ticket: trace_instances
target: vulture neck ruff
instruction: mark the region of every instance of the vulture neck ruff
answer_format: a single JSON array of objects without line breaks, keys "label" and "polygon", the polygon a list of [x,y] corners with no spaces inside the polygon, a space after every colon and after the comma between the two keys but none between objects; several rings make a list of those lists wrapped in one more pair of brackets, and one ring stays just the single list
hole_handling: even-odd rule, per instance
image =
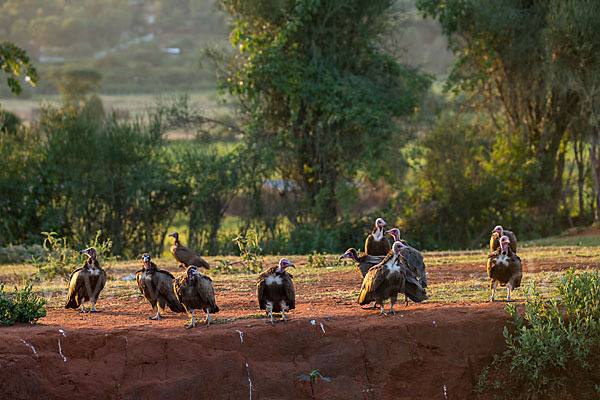
[{"label": "vulture neck ruff", "polygon": [[373,236],[374,240],[379,242],[383,237],[384,235],[384,229],[381,227],[377,227],[372,234],[373,234]]},{"label": "vulture neck ruff", "polygon": [[265,281],[266,284],[269,285],[275,284],[280,285],[284,284],[283,283],[281,276],[277,275],[273,276],[268,276]]}]

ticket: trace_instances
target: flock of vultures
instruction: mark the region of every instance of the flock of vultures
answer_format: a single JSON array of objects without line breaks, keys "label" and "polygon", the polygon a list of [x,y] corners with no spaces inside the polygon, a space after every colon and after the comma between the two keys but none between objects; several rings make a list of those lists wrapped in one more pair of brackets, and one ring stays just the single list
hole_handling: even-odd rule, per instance
[{"label": "flock of vultures", "polygon": [[[396,228],[385,230],[386,221],[378,217],[372,232],[366,239],[364,253],[360,254],[353,248],[348,249],[339,259],[349,258],[356,263],[363,277],[358,303],[364,305],[375,302],[374,308],[381,307],[380,314],[387,315],[383,303],[389,299],[391,303],[390,312],[395,313],[394,307],[399,293],[405,294],[405,306],[411,300],[418,303],[427,300],[427,276],[422,254],[400,239],[400,231]],[[206,323],[210,325],[210,314],[218,312],[211,278],[201,273],[199,269],[209,269],[210,265],[194,251],[181,245],[178,234],[173,232],[174,244],[170,249],[180,268],[187,268],[177,279],[170,272],[159,269],[148,253],[142,254],[143,267],[135,274],[139,289],[156,313],[151,319],[161,319],[161,314],[167,305],[173,312],[186,312],[191,320],[187,328],[195,327],[194,310],[203,310],[206,314]],[[517,253],[517,239],[513,232],[504,229],[499,225],[492,230],[487,266],[488,275],[491,280],[491,301],[493,301],[497,284],[506,285],[508,290],[507,301],[510,301],[511,290],[520,286],[522,275],[522,265]],[[287,321],[285,312],[295,308],[295,292],[292,275],[285,270],[290,267],[296,268],[287,258],[282,258],[279,263],[262,272],[257,279],[257,295],[260,309],[265,311],[273,324],[273,312],[280,313],[283,321]],[[70,277],[68,299],[65,307],[76,309],[81,306],[81,312],[97,312],[95,305],[106,282],[106,273],[99,265],[96,248],[88,248],[80,252],[88,257],[82,268],[75,270]],[[85,301],[91,301],[91,308],[85,309]],[[385,234],[391,235],[394,240],[392,245]]]}]

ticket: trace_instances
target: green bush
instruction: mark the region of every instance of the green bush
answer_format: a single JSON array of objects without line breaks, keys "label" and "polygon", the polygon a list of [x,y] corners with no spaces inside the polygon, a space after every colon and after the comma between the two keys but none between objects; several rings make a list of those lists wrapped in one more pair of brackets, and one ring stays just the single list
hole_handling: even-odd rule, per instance
[{"label": "green bush", "polygon": [[18,264],[23,263],[27,261],[43,259],[45,258],[47,254],[44,248],[41,245],[35,244],[30,246],[14,245],[16,246],[10,245],[6,247],[0,247],[0,263],[7,263]]},{"label": "green bush", "polygon": [[34,322],[47,315],[44,306],[47,300],[33,293],[31,284],[28,282],[20,292],[15,285],[15,294],[14,298],[8,298],[4,292],[4,284],[0,284],[0,325],[11,325],[17,322],[29,323]]},{"label": "green bush", "polygon": [[545,299],[535,287],[527,290],[527,298],[523,315],[519,314],[515,304],[506,305],[514,326],[513,333],[505,326],[504,333],[507,349],[502,355],[496,355],[492,364],[484,369],[475,388],[478,393],[487,389],[510,398],[525,398],[529,399],[569,397],[586,398],[597,398],[600,394],[600,376],[597,371],[600,367],[600,287],[600,276],[597,272],[576,274],[575,270],[571,269],[557,282],[558,299]]}]

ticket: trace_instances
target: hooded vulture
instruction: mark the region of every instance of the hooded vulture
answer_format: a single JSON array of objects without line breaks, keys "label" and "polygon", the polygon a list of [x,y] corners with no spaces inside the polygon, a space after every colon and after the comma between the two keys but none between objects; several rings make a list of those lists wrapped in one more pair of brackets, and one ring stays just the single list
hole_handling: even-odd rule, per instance
[{"label": "hooded vulture", "polygon": [[391,312],[395,314],[394,305],[396,303],[398,292],[404,292],[406,274],[402,266],[399,262],[401,246],[401,242],[395,242],[390,251],[380,263],[369,270],[363,280],[362,286],[359,295],[358,302],[361,306],[367,304],[374,300],[381,308],[380,314],[386,315],[383,304],[385,300],[390,299],[391,303]]},{"label": "hooded vulture", "polygon": [[365,242],[365,254],[373,256],[385,256],[389,253],[390,249],[390,244],[388,240],[385,236],[384,227],[387,223],[381,218],[377,218],[372,232],[367,238]]},{"label": "hooded vulture", "polygon": [[510,238],[507,236],[502,236],[500,240],[500,247],[493,252],[488,256],[487,269],[488,275],[491,280],[490,285],[492,293],[491,297],[489,301],[494,301],[495,291],[499,282],[502,286],[506,285],[508,290],[507,301],[511,301],[510,294],[512,289],[519,288],[523,273],[521,260],[516,253],[513,252],[510,243]]},{"label": "hooded vulture", "polygon": [[427,276],[423,256],[420,252],[407,244],[406,241],[400,239],[400,232],[398,228],[393,228],[385,232],[392,235],[396,241],[400,241],[403,245],[400,253],[404,258],[409,271],[410,272],[406,277],[412,276],[417,279],[418,279],[422,288],[427,288]]},{"label": "hooded vulture", "polygon": [[191,323],[185,327],[190,328],[195,327],[194,313],[194,309],[200,309],[205,311],[207,315],[206,320],[208,326],[211,320],[210,313],[215,313],[219,311],[219,307],[216,305],[214,291],[211,278],[200,273],[197,266],[192,265],[187,268],[186,272],[182,274],[173,281],[173,289],[177,298],[191,318]]},{"label": "hooded vulture", "polygon": [[282,312],[282,321],[288,321],[285,317],[285,312],[295,308],[295,291],[292,279],[294,277],[285,270],[289,267],[296,268],[288,259],[282,258],[277,265],[269,268],[259,275],[257,282],[257,294],[259,305],[261,310],[265,310],[267,315],[269,315],[271,324],[274,324],[273,312]]},{"label": "hooded vulture", "polygon": [[[85,262],[82,268],[76,269],[71,275],[69,281],[69,290],[67,302],[65,308],[71,308],[75,309],[81,306],[81,312],[98,312],[95,308],[95,304],[106,283],[106,272],[101,268],[97,259],[97,252],[95,248],[91,247],[79,252],[82,254],[86,254],[88,258]],[[86,311],[84,303],[89,300],[92,304],[92,310]]]},{"label": "hooded vulture", "polygon": [[513,232],[508,230],[504,230],[502,226],[498,225],[493,229],[491,238],[490,239],[490,252],[494,252],[500,247],[499,238],[506,235],[509,239],[512,252],[517,253],[517,240],[516,236]]},{"label": "hooded vulture", "polygon": [[186,247],[181,245],[177,231],[173,233],[168,235],[174,238],[174,244],[170,248],[171,253],[179,265],[180,268],[186,268],[192,265],[199,267],[202,267],[206,269],[210,269],[210,265],[199,255],[194,251]]},{"label": "hooded vulture", "polygon": [[164,313],[165,306],[168,305],[171,311],[178,313],[186,311],[185,310],[175,295],[173,288],[173,282],[174,278],[172,274],[167,271],[160,270],[155,263],[152,262],[150,254],[146,253],[142,255],[142,269],[136,273],[136,278],[137,284],[141,292],[152,307],[153,311],[156,309],[156,315],[149,319],[156,320],[161,319],[161,313]]},{"label": "hooded vulture", "polygon": [[380,263],[384,258],[384,256],[371,256],[367,254],[363,253],[359,255],[356,249],[350,248],[343,254],[339,257],[339,261],[345,258],[349,258],[353,261],[358,264],[358,268],[363,278],[367,273],[370,268]]}]

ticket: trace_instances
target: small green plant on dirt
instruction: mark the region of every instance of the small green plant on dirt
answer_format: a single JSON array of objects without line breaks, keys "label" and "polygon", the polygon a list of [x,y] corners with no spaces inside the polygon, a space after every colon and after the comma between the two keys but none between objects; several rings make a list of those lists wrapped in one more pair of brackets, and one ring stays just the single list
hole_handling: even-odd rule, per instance
[{"label": "small green plant on dirt", "polygon": [[338,259],[328,260],[325,254],[321,254],[316,251],[312,251],[314,252],[308,256],[308,267],[319,268],[331,268],[336,267],[341,265]]},{"label": "small green plant on dirt", "polygon": [[483,370],[475,387],[475,391],[480,393],[487,390],[511,398],[525,398],[529,399],[566,397],[593,398],[600,396],[600,359],[598,355],[600,351],[600,278],[598,271],[577,273],[571,268],[565,275],[559,278],[556,287],[559,296],[555,299],[548,299],[540,294],[535,284],[526,290],[527,297],[523,314],[518,313],[516,304],[507,304],[507,310],[511,316],[514,330],[504,329],[504,337],[508,348],[503,354],[495,356],[493,362]]},{"label": "small green plant on dirt", "polygon": [[259,242],[258,235],[254,230],[248,230],[245,234],[241,233],[235,238],[233,240],[237,245],[240,251],[240,256],[244,271],[248,272],[257,273],[261,271],[263,267],[264,259]]},{"label": "small green plant on dirt", "polygon": [[[37,268],[37,272],[33,274],[32,279],[37,281],[44,280],[50,281],[58,277],[67,282],[73,270],[80,267],[84,257],[78,251],[73,249],[67,245],[67,239],[64,237],[59,237],[56,232],[41,232],[45,236],[43,246],[47,254],[46,259],[36,258],[33,259],[32,264]],[[96,248],[99,260],[102,263],[108,262],[109,265],[102,265],[103,269],[109,270],[113,258],[109,256],[112,246],[112,241],[108,239],[101,241],[100,238],[102,232],[97,230],[96,237],[85,247],[92,247]]]},{"label": "small green plant on dirt", "polygon": [[320,372],[316,369],[307,374],[300,374],[296,376],[299,381],[309,382],[311,389],[311,398],[314,399],[320,398],[316,396],[322,396],[329,392],[329,390],[324,392],[319,395],[315,394],[315,386],[318,379],[333,384],[331,378],[326,377],[322,376]]},{"label": "small green plant on dirt", "polygon": [[33,293],[31,283],[27,282],[20,292],[15,285],[15,294],[14,298],[8,297],[4,292],[4,284],[0,284],[0,325],[11,325],[17,322],[21,322],[28,323],[37,321],[40,318],[46,316],[46,311],[44,307],[46,303],[46,299],[40,297]]}]

